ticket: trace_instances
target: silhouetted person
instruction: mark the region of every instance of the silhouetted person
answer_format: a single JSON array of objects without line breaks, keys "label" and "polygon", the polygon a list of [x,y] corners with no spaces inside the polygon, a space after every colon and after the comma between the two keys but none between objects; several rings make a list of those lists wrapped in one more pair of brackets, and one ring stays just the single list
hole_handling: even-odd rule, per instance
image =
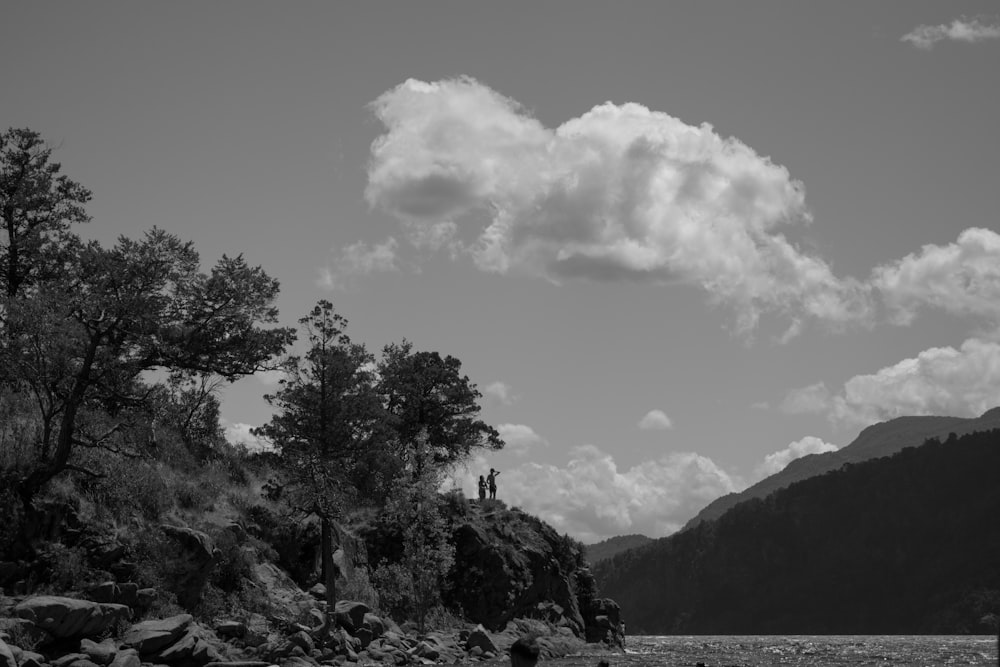
[{"label": "silhouetted person", "polygon": [[539,657],[540,649],[535,639],[522,637],[515,641],[510,650],[511,667],[535,667]]},{"label": "silhouetted person", "polygon": [[496,492],[497,488],[496,483],[496,477],[501,472],[491,468],[490,473],[487,478],[488,485],[489,487],[490,499],[493,500],[496,498]]},{"label": "silhouetted person", "polygon": [[478,482],[478,490],[479,500],[482,501],[486,500],[487,483],[484,476],[480,475]]}]

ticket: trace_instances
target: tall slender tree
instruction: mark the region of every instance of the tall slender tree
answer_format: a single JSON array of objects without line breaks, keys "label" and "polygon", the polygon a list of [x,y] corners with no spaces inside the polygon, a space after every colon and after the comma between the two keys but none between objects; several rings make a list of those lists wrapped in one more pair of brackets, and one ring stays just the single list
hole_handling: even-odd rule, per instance
[{"label": "tall slender tree", "polygon": [[336,599],[336,573],[333,557],[334,522],[340,517],[356,491],[352,480],[356,464],[361,455],[379,443],[385,414],[375,389],[374,360],[361,344],[353,343],[344,331],[348,322],[335,312],[330,301],[321,300],[300,322],[310,346],[304,355],[291,357],[284,364],[285,376],[277,393],[264,397],[277,410],[269,423],[257,429],[256,434],[267,438],[279,449],[286,473],[271,489],[294,509],[305,515],[316,515],[321,523],[322,559],[327,598],[329,628]]}]

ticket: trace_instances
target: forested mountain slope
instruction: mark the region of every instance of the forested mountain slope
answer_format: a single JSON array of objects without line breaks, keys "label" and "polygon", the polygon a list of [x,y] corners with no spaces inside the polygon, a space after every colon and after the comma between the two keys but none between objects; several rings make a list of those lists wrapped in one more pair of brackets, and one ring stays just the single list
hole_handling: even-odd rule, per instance
[{"label": "forested mountain slope", "polygon": [[897,418],[865,428],[852,443],[836,451],[820,454],[812,454],[793,461],[781,471],[770,476],[741,492],[728,494],[717,499],[707,506],[685,525],[684,531],[704,521],[716,519],[740,502],[753,498],[763,498],[777,490],[799,481],[837,469],[847,463],[857,463],[871,459],[895,454],[905,447],[913,446],[932,438],[945,439],[951,433],[962,435],[978,431],[1000,428],[1000,408],[993,408],[977,418],[944,417],[938,416],[910,416]]},{"label": "forested mountain slope", "polygon": [[618,601],[631,633],[786,634],[833,634],[960,633],[989,631],[979,621],[985,614],[1000,612],[1000,429],[909,447],[892,457],[872,460],[798,482],[763,499],[750,499],[719,518],[616,556],[594,567],[601,593]]}]

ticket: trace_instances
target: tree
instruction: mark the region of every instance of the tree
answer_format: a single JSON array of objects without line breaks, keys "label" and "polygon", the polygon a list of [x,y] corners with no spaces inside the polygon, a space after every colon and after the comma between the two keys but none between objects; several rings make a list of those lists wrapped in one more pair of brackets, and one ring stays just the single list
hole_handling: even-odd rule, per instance
[{"label": "tree", "polygon": [[0,218],[4,227],[0,242],[0,293],[11,297],[61,271],[71,224],[89,222],[84,206],[91,198],[90,191],[60,173],[61,165],[51,161],[52,149],[45,145],[38,133],[26,128],[20,129],[10,128],[0,136]]},{"label": "tree", "polygon": [[[420,466],[421,474],[409,484],[403,486],[390,499],[381,518],[382,522],[401,533],[402,553],[398,563],[382,562],[375,578],[392,597],[391,605],[412,615],[422,633],[425,629],[427,614],[441,601],[442,591],[455,559],[455,549],[448,523],[441,513],[442,499],[438,492],[441,481],[441,472],[430,465]],[[417,435],[418,442],[424,443],[428,437],[425,431]],[[430,452],[430,447],[418,447],[416,451]]]},{"label": "tree", "polygon": [[400,466],[416,479],[422,476],[424,465],[440,470],[464,460],[477,448],[500,449],[505,445],[495,429],[478,418],[481,409],[478,402],[482,395],[468,377],[461,374],[461,361],[451,356],[442,357],[436,352],[413,352],[411,343],[405,340],[400,344],[391,344],[385,347],[378,371],[380,380],[379,389],[397,436],[397,457]]},{"label": "tree", "polygon": [[279,496],[301,514],[318,516],[322,525],[321,546],[329,629],[336,600],[335,592],[336,574],[333,561],[333,522],[340,517],[354,490],[351,482],[355,464],[361,453],[378,443],[385,414],[375,388],[374,361],[363,345],[352,343],[344,331],[348,322],[335,312],[330,302],[321,300],[301,322],[310,346],[303,357],[290,357],[283,365],[286,376],[275,394],[264,397],[277,410],[270,422],[255,431],[257,435],[270,439],[279,450],[286,474],[284,479],[272,487],[274,496]]},{"label": "tree", "polygon": [[[277,321],[277,311],[273,306],[279,285],[260,268],[248,266],[242,257],[223,257],[207,275],[199,271],[200,259],[192,244],[155,228],[138,241],[123,237],[109,250],[95,241],[85,243],[67,236],[60,250],[64,257],[63,269],[32,285],[30,299],[16,294],[5,299],[6,333],[0,340],[1,379],[7,391],[28,394],[35,408],[38,426],[30,454],[15,467],[0,471],[4,483],[17,492],[30,519],[33,498],[52,479],[68,469],[93,474],[72,461],[75,448],[117,448],[122,444],[119,435],[131,426],[129,416],[150,397],[150,387],[142,381],[144,373],[161,368],[174,373],[214,373],[228,380],[272,367],[269,362],[295,338],[293,329],[260,326]],[[100,424],[98,431],[86,426]]]}]

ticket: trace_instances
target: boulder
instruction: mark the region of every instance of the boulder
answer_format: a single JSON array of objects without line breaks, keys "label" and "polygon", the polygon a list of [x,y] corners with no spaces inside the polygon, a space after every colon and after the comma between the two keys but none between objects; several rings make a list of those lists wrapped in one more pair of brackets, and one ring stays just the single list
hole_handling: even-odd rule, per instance
[{"label": "boulder", "polygon": [[469,635],[465,643],[465,649],[470,652],[477,647],[481,653],[491,652],[495,654],[499,652],[497,646],[482,625],[478,625]]},{"label": "boulder", "polygon": [[68,666],[88,659],[85,654],[74,652],[72,653],[68,653],[52,660],[50,663],[53,667],[68,667]]},{"label": "boulder", "polygon": [[42,654],[31,651],[23,651],[18,661],[18,667],[40,667],[48,662]]},{"label": "boulder", "polygon": [[126,647],[135,649],[141,654],[153,654],[169,646],[180,639],[191,622],[193,617],[189,614],[183,614],[163,619],[146,621],[134,625],[124,634],[123,643]]},{"label": "boulder", "polygon": [[99,665],[106,665],[111,663],[117,651],[117,648],[113,640],[109,638],[99,643],[93,641],[85,638],[80,641],[80,652],[84,653],[91,661]]},{"label": "boulder", "polygon": [[138,653],[135,649],[124,649],[118,651],[109,666],[110,667],[140,667],[141,663]]},{"label": "boulder", "polygon": [[50,643],[53,639],[52,635],[37,626],[30,620],[24,618],[8,617],[4,618],[0,617],[0,637],[5,636],[8,641],[13,637],[26,637],[28,642],[36,646],[44,645]]},{"label": "boulder", "polygon": [[233,620],[219,622],[215,627],[215,631],[219,636],[240,638],[245,636],[247,632],[247,627],[245,623]]},{"label": "boulder", "polygon": [[15,658],[11,649],[4,641],[3,639],[0,639],[0,667],[18,667],[18,663]]},{"label": "boulder", "polygon": [[187,609],[193,609],[200,601],[202,591],[216,562],[216,553],[211,538],[205,533],[190,528],[161,524],[160,529],[173,541],[173,552],[166,556],[171,559],[174,572],[173,585],[179,605]]},{"label": "boulder", "polygon": [[372,610],[364,603],[355,601],[341,600],[336,603],[334,611],[337,623],[342,627],[353,634],[356,629],[362,626],[366,614]]},{"label": "boulder", "polygon": [[373,639],[381,637],[386,633],[386,625],[382,619],[374,614],[370,613],[366,613],[363,618],[363,626],[369,630],[372,633]]},{"label": "boulder", "polygon": [[71,639],[96,636],[106,632],[115,625],[131,618],[131,611],[126,605],[102,603],[57,596],[38,596],[23,601],[14,607],[15,615],[28,620],[58,639]]}]

